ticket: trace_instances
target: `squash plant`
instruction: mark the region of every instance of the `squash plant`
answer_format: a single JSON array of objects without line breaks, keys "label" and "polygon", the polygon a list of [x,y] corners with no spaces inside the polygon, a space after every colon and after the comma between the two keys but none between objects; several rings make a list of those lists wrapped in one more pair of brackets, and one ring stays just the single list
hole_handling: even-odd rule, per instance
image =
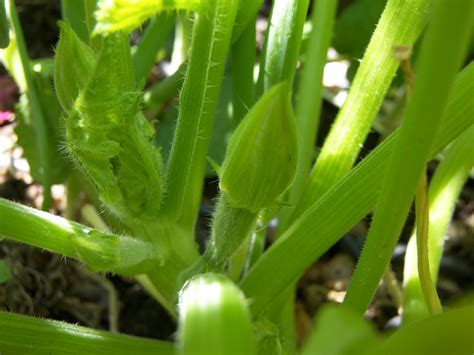
[{"label": "squash plant", "polygon": [[[474,318],[473,304],[443,312],[434,288],[444,235],[457,197],[474,161],[473,63],[461,67],[472,33],[474,2],[467,0],[387,0],[364,54],[346,99],[314,163],[313,155],[321,104],[323,71],[332,36],[337,6],[337,0],[317,0],[309,20],[312,30],[304,45],[304,63],[295,82],[309,0],[274,0],[262,52],[258,60],[259,76],[254,82],[256,14],[263,1],[253,0],[107,0],[63,1],[63,15],[54,63],[54,90],[62,112],[61,121],[50,118],[46,95],[40,88],[29,60],[13,0],[6,0],[1,14],[9,22],[2,21],[3,62],[17,81],[23,95],[41,165],[36,178],[45,188],[44,210],[50,208],[50,187],[59,174],[52,169],[60,164],[71,178],[78,171],[89,180],[99,208],[109,211],[102,219],[96,214],[94,225],[88,226],[0,198],[0,234],[6,238],[46,249],[83,262],[91,271],[134,276],[179,323],[176,343],[132,337],[2,312],[0,316],[0,351],[7,353],[100,353],[261,354],[296,353],[293,308],[295,283],[307,267],[372,210],[374,218],[343,305],[323,310],[302,354],[379,353],[382,349],[394,353],[421,352],[443,349],[450,352],[473,352],[474,344],[468,332]],[[401,328],[388,337],[376,334],[362,318],[386,269],[415,195],[417,227],[406,259],[403,320]],[[211,162],[219,180],[219,193],[211,225],[211,235],[204,254],[200,254],[194,236],[213,129],[221,118],[216,111],[226,71],[231,73],[233,120],[235,126],[222,163]],[[410,62],[410,57],[397,55],[397,48],[411,48],[419,42],[414,80],[406,69],[407,104],[402,124],[357,165],[357,158],[400,64]],[[169,152],[154,143],[155,129],[142,112],[143,107],[160,107],[179,90],[178,116]],[[183,62],[176,73],[144,93],[145,77],[176,22],[175,45]],[[428,190],[424,172],[427,162],[448,147]],[[278,220],[277,240],[264,251],[265,229],[272,219]],[[132,51],[129,42],[130,31],[147,24],[140,43]]]}]

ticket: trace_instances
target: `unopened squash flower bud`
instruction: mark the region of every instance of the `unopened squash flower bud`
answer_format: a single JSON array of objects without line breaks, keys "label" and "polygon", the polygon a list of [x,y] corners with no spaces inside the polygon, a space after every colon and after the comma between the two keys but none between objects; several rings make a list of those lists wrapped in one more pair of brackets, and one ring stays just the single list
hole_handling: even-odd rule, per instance
[{"label": "unopened squash flower bud", "polygon": [[297,149],[295,120],[290,101],[290,88],[288,84],[282,83],[275,86],[260,99],[247,115],[238,127],[231,138],[221,172],[220,188],[227,195],[229,203],[234,207],[247,209],[254,212],[274,205],[279,196],[288,188],[293,180],[296,170],[296,162]]},{"label": "unopened squash flower bud", "polygon": [[[80,92],[66,121],[66,145],[71,156],[90,178],[96,187],[101,200],[118,216],[125,221],[137,218],[155,218],[160,208],[162,196],[162,165],[160,152],[152,143],[154,130],[139,110],[139,95],[133,82],[133,75],[127,34],[113,34],[104,39],[94,67],[84,88],[77,84]],[[71,93],[76,87],[70,85],[66,87]]]},{"label": "unopened squash flower bud", "polygon": [[96,57],[93,51],[85,44],[79,38],[67,23],[60,21],[58,24],[60,28],[60,38],[56,50],[54,76],[54,80],[57,97],[64,111],[69,114],[73,107],[75,101],[79,95],[80,91],[84,88],[91,75],[94,66],[96,61]]},{"label": "unopened squash flower bud", "polygon": [[243,295],[237,286],[229,278],[220,274],[208,273],[197,276],[186,283],[180,293],[179,306],[178,354],[191,355],[249,354],[255,354],[255,346],[252,331],[252,324],[249,310]]}]

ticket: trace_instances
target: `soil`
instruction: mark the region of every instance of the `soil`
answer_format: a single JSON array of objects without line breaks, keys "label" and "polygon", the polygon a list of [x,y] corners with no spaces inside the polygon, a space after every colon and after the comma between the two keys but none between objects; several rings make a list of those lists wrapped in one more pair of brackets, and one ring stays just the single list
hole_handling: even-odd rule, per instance
[{"label": "soil", "polygon": [[[117,329],[123,333],[159,339],[173,339],[176,326],[164,309],[137,284],[130,279],[112,275],[94,275],[77,262],[39,249],[2,240],[0,244],[0,257],[10,268],[12,276],[8,282],[0,285],[0,309],[33,316],[55,319],[99,329]],[[309,333],[313,318],[322,305],[331,302],[340,302],[343,298],[359,254],[370,220],[368,216],[309,268],[298,283],[295,310],[297,328],[300,344]],[[472,178],[462,192],[449,231],[442,263],[438,288],[443,302],[448,302],[458,298],[474,289],[474,185]],[[0,121],[0,197],[38,207],[42,191],[32,180],[24,166],[20,149],[16,145],[16,137],[14,133],[15,120],[13,116]],[[17,1],[21,23],[28,24],[24,29],[31,57],[36,58],[52,55],[58,32],[55,22],[60,13],[58,1],[36,0]],[[383,283],[366,315],[380,331],[397,325],[397,304]],[[197,230],[202,247],[208,234],[209,220],[217,190],[215,179],[206,181],[205,193]],[[18,97],[14,83],[2,70],[0,77],[0,111],[13,111],[12,106]],[[407,240],[413,222],[411,218],[393,256],[392,268],[399,283],[402,277],[403,258]],[[326,102],[323,107],[322,126],[318,142],[328,131],[338,109]],[[58,188],[54,196],[54,212],[60,215],[63,211],[65,200],[64,189]],[[111,320],[110,297],[117,297],[119,301],[118,321]],[[373,149],[378,140],[378,134],[372,133],[362,155]]]}]

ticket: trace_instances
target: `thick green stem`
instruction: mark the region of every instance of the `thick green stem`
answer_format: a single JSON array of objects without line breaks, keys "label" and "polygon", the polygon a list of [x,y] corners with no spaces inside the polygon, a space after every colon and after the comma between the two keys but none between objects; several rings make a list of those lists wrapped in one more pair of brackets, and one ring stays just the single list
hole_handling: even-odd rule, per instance
[{"label": "thick green stem", "polygon": [[[295,206],[299,200],[305,186],[314,152],[314,145],[318,127],[322,98],[322,78],[328,49],[330,44],[337,4],[337,0],[318,1],[313,9],[311,20],[313,26],[307,52],[307,59],[302,71],[296,99],[296,111],[298,146],[298,158],[296,175],[287,197],[288,205]],[[286,318],[286,327],[283,328],[286,334],[286,341],[282,344],[288,344],[287,348],[294,349],[295,345],[294,315],[295,285],[293,284],[279,296],[279,302],[271,309],[272,319],[276,324],[280,324],[280,318]],[[282,232],[288,227],[289,219],[293,210],[292,208],[284,208],[281,213],[278,224],[278,232]]]},{"label": "thick green stem", "polygon": [[141,273],[151,269],[157,263],[154,249],[151,244],[126,236],[119,236],[108,233],[104,233],[54,215],[21,205],[4,199],[0,199],[0,235],[13,240],[31,245],[67,256],[81,261],[94,271],[108,271],[126,275]]},{"label": "thick green stem", "polygon": [[255,18],[257,14],[259,9],[263,5],[264,0],[240,0],[240,5],[235,19],[235,23],[232,35],[232,43],[234,43],[242,34],[246,29],[249,25]]},{"label": "thick green stem", "polygon": [[69,0],[61,0],[61,11],[62,19],[68,22],[73,30],[84,43],[88,43],[89,39],[89,30],[87,25],[85,9],[85,1]]},{"label": "thick green stem", "polygon": [[143,97],[143,103],[145,107],[153,110],[158,111],[162,108],[165,103],[170,100],[178,94],[180,88],[183,83],[184,76],[186,71],[186,64],[182,64],[176,72],[154,85],[146,91]]},{"label": "thick green stem", "polygon": [[251,318],[247,303],[240,289],[227,277],[219,274],[207,273],[192,279],[181,289],[179,304],[179,321],[177,350],[176,355],[256,355],[256,349]]},{"label": "thick green stem", "polygon": [[97,52],[100,50],[102,39],[100,36],[93,36],[93,32],[96,25],[95,11],[97,10],[97,0],[84,0],[85,14],[85,18],[87,26],[89,33],[89,44],[94,51]]},{"label": "thick green stem", "polygon": [[[293,206],[297,204],[301,197],[303,190],[306,185],[311,164],[314,153],[314,147],[317,134],[320,113],[322,100],[322,81],[324,69],[326,62],[327,52],[330,45],[337,5],[337,0],[325,0],[317,2],[312,13],[311,22],[313,26],[308,46],[306,63],[303,67],[297,95],[296,104],[297,133],[298,137],[298,165],[296,176],[288,195],[288,203]],[[288,225],[290,216],[294,210],[287,208],[282,211],[278,226],[279,232],[283,233]]]},{"label": "thick green stem", "polygon": [[[431,181],[429,192],[429,210],[430,217],[428,243],[428,254],[431,276],[435,284],[436,282],[446,233],[457,199],[474,163],[474,127],[471,127],[455,141],[450,145],[449,149],[438,167]],[[415,237],[412,236],[407,248],[405,259],[404,278],[404,289],[403,322],[408,324],[422,319],[428,316],[428,310],[425,303],[418,275],[417,256]],[[465,101],[466,114],[474,116],[474,104]]]},{"label": "thick green stem", "polygon": [[158,340],[154,340],[117,334],[51,320],[47,320],[4,312],[0,312],[0,349],[7,354],[61,354],[80,355],[84,354],[97,355],[111,353],[119,355],[136,354],[151,354],[170,355],[175,354],[173,343]]},{"label": "thick green stem", "polygon": [[244,208],[236,208],[231,205],[227,196],[222,192],[217,205],[214,218],[211,238],[205,253],[184,275],[184,281],[197,274],[208,272],[224,272],[225,265],[229,258],[236,252],[243,242],[250,234],[255,227],[259,214]]},{"label": "thick green stem", "polygon": [[389,0],[369,44],[353,82],[347,100],[338,115],[324,144],[309,178],[307,187],[293,214],[293,219],[323,195],[328,189],[336,184],[352,167],[361,149],[382,102],[399,65],[399,60],[394,57],[394,47],[401,45],[411,46],[420,35],[428,20],[427,12],[430,6],[430,1],[426,0],[402,1],[396,0]]},{"label": "thick green stem", "polygon": [[213,229],[210,243],[206,252],[210,259],[217,265],[223,267],[228,258],[234,254],[242,243],[250,234],[255,227],[257,221],[258,213],[252,212],[246,209],[232,207],[223,193],[216,208],[216,212],[213,223]]},{"label": "thick green stem", "polygon": [[301,44],[304,22],[306,17],[309,4],[309,0],[276,0],[273,5],[269,26],[265,40],[264,50],[260,65],[260,70],[257,89],[257,96],[260,96],[276,84],[282,81],[286,81],[292,85],[296,69],[296,66]]},{"label": "thick green stem", "polygon": [[151,20],[144,33],[139,43],[132,53],[132,58],[135,80],[136,83],[142,83],[146,78],[152,67],[155,62],[158,51],[160,50],[167,39],[172,29],[173,25],[174,16],[167,13],[157,15],[154,19]]},{"label": "thick green stem", "polygon": [[176,130],[167,167],[167,193],[164,204],[165,208],[162,212],[174,220],[182,219],[184,224],[192,230],[197,214],[201,193],[207,154],[217,100],[219,93],[235,15],[238,5],[236,0],[228,1],[218,0],[209,12],[197,14],[194,27],[189,63],[179,102],[180,108]]},{"label": "thick green stem", "polygon": [[[249,272],[240,285],[247,295],[252,301],[251,308],[255,316],[259,315],[276,297],[280,293],[301,276],[309,265],[326,251],[359,221],[369,213],[374,206],[382,183],[386,162],[390,155],[399,134],[397,130],[372,152],[359,164],[339,183],[328,191],[323,197],[304,212],[276,242],[266,251]],[[435,140],[432,145],[430,155],[434,156],[440,150],[474,123],[474,116],[466,111],[466,104],[472,97],[472,91],[474,83],[474,64],[471,64],[460,74]],[[339,215],[336,220],[333,215]],[[266,280],[263,284],[261,280]]]},{"label": "thick green stem", "polygon": [[387,167],[383,185],[383,189],[365,245],[344,302],[359,312],[364,312],[370,302],[393,251],[409,210],[422,170],[430,156],[430,149],[441,121],[451,88],[465,52],[472,27],[471,22],[474,16],[474,2],[467,0],[454,2],[442,0],[436,2],[431,23],[421,50],[418,74],[412,97],[407,107],[405,118],[400,130],[400,134]]}]

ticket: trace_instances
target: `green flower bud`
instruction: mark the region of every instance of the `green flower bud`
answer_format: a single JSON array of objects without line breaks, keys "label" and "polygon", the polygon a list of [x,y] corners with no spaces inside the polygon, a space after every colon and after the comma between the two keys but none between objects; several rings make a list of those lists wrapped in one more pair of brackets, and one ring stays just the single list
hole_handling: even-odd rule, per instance
[{"label": "green flower bud", "polygon": [[183,288],[180,293],[179,308],[178,354],[188,355],[217,355],[226,354],[230,355],[255,354],[255,350],[250,313],[243,295],[237,286],[227,277],[219,274],[207,273],[190,280]]},{"label": "green flower bud", "polygon": [[289,187],[295,175],[297,159],[297,149],[295,120],[290,101],[290,87],[285,82],[275,86],[264,95],[255,105],[243,120],[231,137],[221,172],[220,188],[228,197],[229,203],[235,207],[247,209],[254,212],[273,205],[281,194]]},{"label": "green flower bud", "polygon": [[70,113],[73,107],[75,101],[79,95],[80,91],[85,88],[87,82],[90,78],[96,59],[94,52],[84,43],[83,43],[67,23],[59,21],[60,33],[60,38],[56,50],[54,74],[54,80],[57,97],[63,109],[66,113]]},{"label": "green flower bud", "polygon": [[127,35],[115,34],[104,39],[93,73],[86,86],[75,101],[73,110],[66,121],[66,145],[72,157],[91,179],[95,185],[102,201],[125,222],[133,218],[156,217],[160,207],[162,196],[162,165],[160,151],[151,143],[155,131],[139,111],[139,93],[134,90],[130,53]]}]

